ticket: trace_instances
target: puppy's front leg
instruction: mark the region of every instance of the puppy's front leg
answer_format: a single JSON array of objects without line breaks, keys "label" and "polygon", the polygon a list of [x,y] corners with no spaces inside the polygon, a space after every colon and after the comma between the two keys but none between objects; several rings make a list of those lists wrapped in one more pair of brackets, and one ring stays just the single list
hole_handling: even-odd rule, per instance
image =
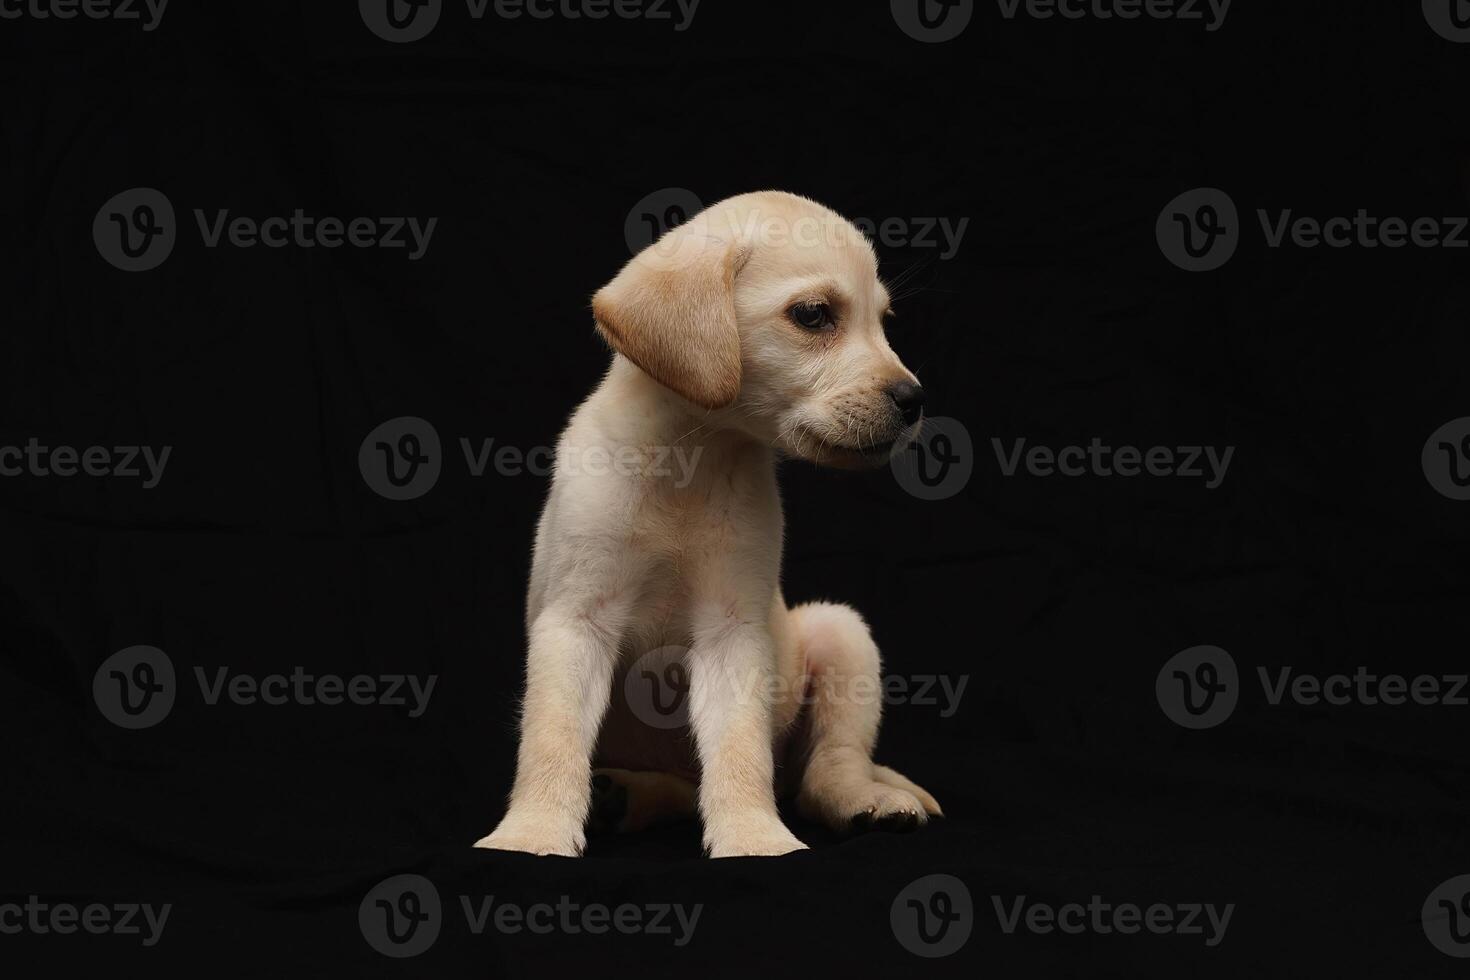
[{"label": "puppy's front leg", "polygon": [[690,717],[701,766],[699,804],[704,826],[704,844],[711,857],[778,855],[806,848],[781,822],[775,805],[772,736],[771,680],[774,670],[773,641],[764,618],[741,615],[735,607],[706,613],[695,625],[694,645],[690,658]]},{"label": "puppy's front leg", "polygon": [[577,856],[585,847],[585,824],[590,804],[591,757],[601,722],[608,706],[618,640],[588,618],[550,607],[537,618],[530,631],[526,692],[522,715],[516,775],[507,813],[494,832],[476,843],[477,847],[552,855]]}]

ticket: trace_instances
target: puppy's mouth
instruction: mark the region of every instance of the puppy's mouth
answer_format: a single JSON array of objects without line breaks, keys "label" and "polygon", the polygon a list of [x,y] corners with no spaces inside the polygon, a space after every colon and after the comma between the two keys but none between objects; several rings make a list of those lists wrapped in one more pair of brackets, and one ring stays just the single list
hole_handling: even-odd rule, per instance
[{"label": "puppy's mouth", "polygon": [[897,442],[896,438],[871,444],[857,445],[846,445],[838,443],[828,443],[827,447],[835,451],[863,456],[880,457],[885,458],[890,455]]},{"label": "puppy's mouth", "polygon": [[805,455],[811,462],[843,469],[861,469],[878,467],[887,462],[896,449],[911,442],[917,432],[917,425],[911,429],[904,429],[894,437],[875,441],[845,442],[823,438],[812,432],[807,433],[817,452]]}]

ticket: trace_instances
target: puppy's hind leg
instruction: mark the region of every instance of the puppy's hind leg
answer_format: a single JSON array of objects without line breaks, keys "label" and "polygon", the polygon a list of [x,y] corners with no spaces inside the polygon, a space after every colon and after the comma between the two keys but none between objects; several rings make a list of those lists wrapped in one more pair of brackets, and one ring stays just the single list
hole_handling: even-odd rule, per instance
[{"label": "puppy's hind leg", "polygon": [[591,834],[630,833],[665,823],[697,817],[697,789],[694,783],[671,773],[610,768],[594,769],[592,780],[592,803],[588,829]]},{"label": "puppy's hind leg", "polygon": [[790,610],[794,635],[805,656],[810,683],[807,710],[805,761],[797,800],[803,816],[823,823],[841,833],[869,830],[910,830],[942,812],[932,795],[889,768],[872,764],[881,713],[880,655],[862,618],[849,607],[827,603],[813,603]]}]

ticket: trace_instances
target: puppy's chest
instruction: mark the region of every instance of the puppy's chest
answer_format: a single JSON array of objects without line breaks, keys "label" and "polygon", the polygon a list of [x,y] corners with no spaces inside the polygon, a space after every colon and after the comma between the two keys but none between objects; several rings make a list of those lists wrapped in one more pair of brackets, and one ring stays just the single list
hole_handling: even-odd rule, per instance
[{"label": "puppy's chest", "polygon": [[721,488],[690,488],[688,492],[652,495],[643,502],[628,541],[638,581],[632,619],[636,645],[644,647],[686,642],[695,603],[761,592],[773,587],[780,563],[781,533],[779,504],[773,497],[771,510],[764,510],[758,500],[732,492],[719,492]]},{"label": "puppy's chest", "polygon": [[699,479],[684,487],[652,484],[634,507],[629,546],[654,562],[670,563],[683,568],[706,567],[736,560],[741,556],[779,551],[781,536],[781,515],[773,481],[767,484],[729,471],[699,474]]}]

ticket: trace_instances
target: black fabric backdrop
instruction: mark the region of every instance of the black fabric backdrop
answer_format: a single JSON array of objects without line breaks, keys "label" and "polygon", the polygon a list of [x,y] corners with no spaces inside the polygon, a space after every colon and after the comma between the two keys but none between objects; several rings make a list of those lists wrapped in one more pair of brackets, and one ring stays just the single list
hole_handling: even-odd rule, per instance
[{"label": "black fabric backdrop", "polygon": [[[1436,34],[1419,4],[1236,3],[1216,31],[1200,20],[1035,17],[979,2],[961,36],[935,45],[907,37],[887,4],[700,4],[693,20],[497,17],[449,0],[430,35],[408,44],[381,40],[353,4],[172,4],[152,31],[136,21],[43,18],[7,0],[4,43],[4,324],[0,363],[0,447],[172,447],[161,480],[16,471],[0,479],[1,738],[6,748],[0,900],[173,906],[160,939],[1,927],[0,958],[26,976],[65,966],[237,976],[793,973],[1084,976],[1448,976],[1462,969],[1427,936],[1420,909],[1440,883],[1470,872],[1465,706],[1270,703],[1256,674],[1463,673],[1468,503],[1437,491],[1420,458],[1431,432],[1469,414],[1466,250],[1270,245],[1256,215],[1450,217],[1470,212],[1470,146],[1463,113],[1470,48]],[[954,712],[912,700],[888,707],[878,755],[935,791],[949,818],[913,834],[837,839],[788,815],[812,851],[777,860],[705,861],[694,826],[594,842],[583,860],[539,859],[469,849],[498,820],[513,770],[525,583],[543,476],[471,475],[459,444],[545,447],[607,363],[586,300],[630,255],[624,229],[681,187],[705,202],[767,186],[796,191],[896,230],[878,245],[885,276],[905,278],[890,339],[927,386],[931,414],[958,420],[972,439],[972,477],[947,500],[919,500],[885,470],[853,477],[786,464],[787,597],[851,601],[871,622],[891,675],[969,680]],[[503,901],[703,905],[691,942],[644,934],[470,932],[458,897]],[[1219,488],[1191,478],[1005,475],[994,447],[1088,445],[1236,447]],[[437,216],[428,249],[206,246],[193,211],[263,218]],[[428,707],[207,703],[193,672],[435,676]],[[1225,936],[1005,931],[994,904],[1087,902],[1235,905]],[[1162,254],[1154,224],[1169,201],[1194,187],[1220,188],[1238,207],[1238,251],[1220,269],[1187,273]],[[1237,709],[1222,725],[1191,731],[1161,711],[1154,682],[1170,656],[1203,644],[1227,650],[1239,669]],[[406,415],[430,421],[442,442],[439,482],[416,500],[386,500],[364,481],[358,449],[375,426]],[[359,904],[381,880],[422,874],[444,901],[439,939],[412,959],[382,956],[359,929]],[[92,228],[106,201],[145,186],[172,202],[177,242],[158,268],[127,273],[103,260]],[[137,731],[111,723],[93,689],[105,659],[138,644],[167,653],[178,691],[167,718]],[[968,942],[946,958],[916,957],[890,924],[899,891],[933,873],[955,876],[969,891]],[[923,224],[969,219],[954,255],[924,242]]]}]

